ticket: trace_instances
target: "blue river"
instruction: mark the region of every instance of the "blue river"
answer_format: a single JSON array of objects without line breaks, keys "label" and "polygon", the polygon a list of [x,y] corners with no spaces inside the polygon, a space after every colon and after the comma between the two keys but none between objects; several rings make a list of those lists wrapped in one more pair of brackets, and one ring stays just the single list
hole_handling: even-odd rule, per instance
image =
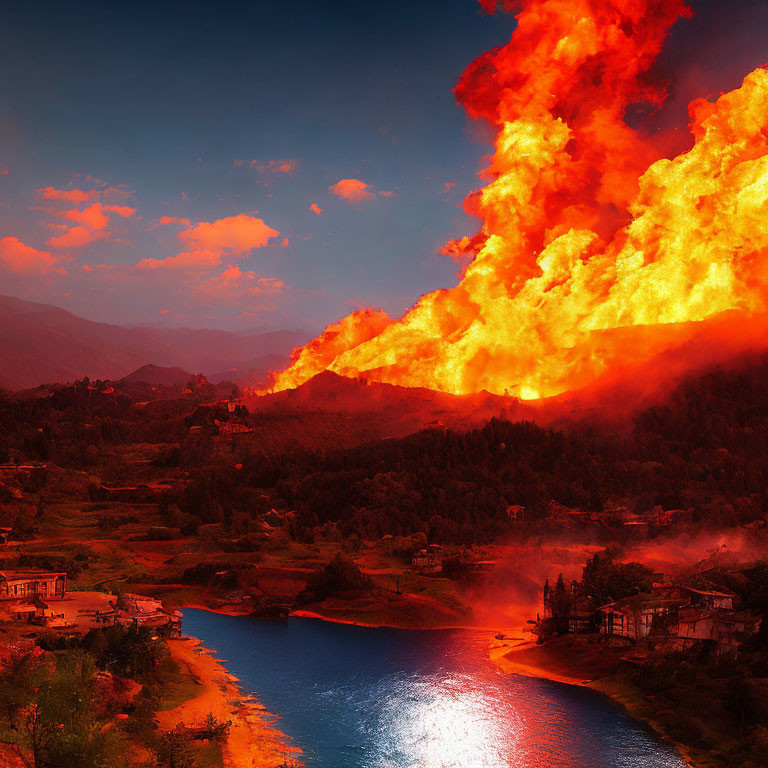
[{"label": "blue river", "polygon": [[277,726],[304,752],[303,761],[311,768],[684,768],[685,764],[675,750],[613,706],[609,700],[590,689],[503,673],[487,660],[488,634],[462,630],[416,631],[366,628],[306,619],[269,620],[227,616],[186,608],[182,629],[216,651],[247,692],[253,693],[269,711],[282,717]]}]

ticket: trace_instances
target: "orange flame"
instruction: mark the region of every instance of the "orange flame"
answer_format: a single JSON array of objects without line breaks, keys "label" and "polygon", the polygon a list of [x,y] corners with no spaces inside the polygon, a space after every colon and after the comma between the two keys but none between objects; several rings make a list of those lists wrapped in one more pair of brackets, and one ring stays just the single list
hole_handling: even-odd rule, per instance
[{"label": "orange flame", "polygon": [[[690,14],[682,0],[526,0],[510,44],[482,55],[462,75],[455,94],[471,116],[486,119],[497,127],[494,156],[486,173],[491,182],[465,199],[465,210],[482,218],[482,231],[469,241],[477,252],[456,287],[426,294],[397,322],[374,310],[353,313],[295,352],[290,367],[275,376],[273,390],[295,387],[326,368],[343,375],[462,394],[482,390],[531,398],[553,395],[588,383],[621,361],[662,349],[672,324],[702,320],[727,310],[766,311],[768,228],[764,225],[768,188],[768,72],[760,68],[746,77],[741,87],[711,103],[700,99],[690,105],[694,146],[676,159],[665,159],[623,121],[628,106],[643,102],[659,105],[666,94],[643,80],[674,21]],[[627,329],[657,326],[637,348],[627,347]]]}]

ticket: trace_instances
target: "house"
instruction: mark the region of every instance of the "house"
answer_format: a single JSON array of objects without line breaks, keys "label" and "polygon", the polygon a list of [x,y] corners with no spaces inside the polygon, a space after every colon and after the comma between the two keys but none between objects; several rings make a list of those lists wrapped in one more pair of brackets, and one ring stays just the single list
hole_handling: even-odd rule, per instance
[{"label": "house", "polygon": [[682,585],[658,585],[652,594],[642,594],[611,603],[598,609],[600,632],[607,636],[623,637],[633,641],[647,640],[650,649],[660,652],[686,651],[698,646],[710,649],[715,657],[737,654],[742,643],[758,632],[762,617],[749,611],[733,609],[734,594]]},{"label": "house", "polygon": [[442,571],[442,548],[436,545],[431,545],[430,547],[419,550],[413,556],[411,565],[424,573],[438,573]]},{"label": "house", "polygon": [[62,572],[0,571],[0,601],[32,598],[37,595],[43,599],[63,599],[66,592],[67,580],[67,574]]},{"label": "house", "polygon": [[42,619],[45,611],[48,607],[47,604],[34,595],[30,596],[32,597],[22,600],[11,600],[0,602],[0,620],[9,621],[31,622],[37,619]]},{"label": "house", "polygon": [[679,584],[659,584],[654,587],[654,592],[667,596],[674,596],[696,607],[710,609],[719,608],[729,610],[733,608],[734,594],[711,590],[701,589]]},{"label": "house", "polygon": [[675,619],[666,626],[653,633],[649,640],[655,650],[666,652],[686,651],[698,646],[705,649],[709,648],[715,658],[723,656],[734,656],[738,654],[741,644],[759,631],[762,617],[748,610],[735,611],[727,608],[715,608],[689,605],[680,609]]},{"label": "house", "polygon": [[647,638],[654,624],[671,612],[686,604],[686,599],[682,597],[643,593],[610,603],[597,609],[599,631],[604,635],[621,637],[636,641]]},{"label": "house", "polygon": [[124,626],[136,625],[150,627],[177,637],[181,635],[181,620],[182,616],[179,611],[172,611],[165,608],[160,600],[131,593],[126,593],[118,597],[115,605],[116,611],[115,623]]}]

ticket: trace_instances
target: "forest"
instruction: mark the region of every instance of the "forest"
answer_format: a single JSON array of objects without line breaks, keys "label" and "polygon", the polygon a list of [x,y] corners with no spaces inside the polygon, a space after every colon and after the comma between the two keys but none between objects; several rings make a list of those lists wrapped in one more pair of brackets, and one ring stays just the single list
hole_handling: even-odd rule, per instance
[{"label": "forest", "polygon": [[[768,356],[746,358],[740,366],[689,377],[657,403],[607,428],[594,416],[553,427],[494,419],[481,429],[462,432],[430,427],[403,439],[386,439],[344,450],[318,450],[298,445],[273,453],[254,449],[252,444],[219,436],[219,425],[227,420],[256,428],[262,417],[239,406],[233,414],[220,405],[207,405],[194,398],[166,401],[161,419],[153,409],[137,408],[129,395],[108,392],[108,382],[80,382],[41,396],[0,395],[0,459],[43,460],[121,480],[119,467],[110,469],[110,446],[162,443],[162,456],[153,461],[159,468],[186,473],[184,480],[161,498],[162,507],[180,526],[222,522],[247,531],[248,521],[277,505],[295,512],[291,526],[296,537],[310,537],[332,524],[344,535],[368,539],[424,533],[434,543],[489,543],[503,536],[540,534],[551,525],[553,505],[595,514],[588,534],[593,539],[601,537],[600,520],[609,525],[617,508],[641,515],[659,504],[665,510],[685,510],[685,524],[696,528],[741,526],[763,520],[767,503],[768,473]],[[523,518],[510,525],[509,506],[523,507]]]}]

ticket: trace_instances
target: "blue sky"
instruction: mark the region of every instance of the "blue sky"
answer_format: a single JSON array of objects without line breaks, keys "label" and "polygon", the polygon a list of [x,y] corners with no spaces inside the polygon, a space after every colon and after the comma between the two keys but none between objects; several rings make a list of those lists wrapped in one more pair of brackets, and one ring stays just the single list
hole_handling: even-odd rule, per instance
[{"label": "blue sky", "polygon": [[[512,17],[482,15],[474,0],[451,0],[439,3],[93,3],[6,4],[0,26],[0,69],[2,80],[0,167],[0,236],[11,236],[37,251],[53,253],[57,268],[32,274],[2,273],[0,291],[55,303],[91,318],[124,323],[161,323],[232,328],[301,326],[315,330],[347,313],[356,301],[400,313],[423,292],[455,281],[456,264],[437,250],[449,238],[477,229],[459,207],[464,195],[478,185],[477,172],[490,148],[488,130],[467,123],[450,90],[468,62],[488,48],[507,42],[514,26]],[[225,250],[219,272],[235,261],[240,269],[283,282],[281,294],[201,302],[190,290],[191,283],[208,275],[183,275],[177,270],[155,270],[147,277],[127,268],[146,258],[161,259],[179,253],[178,226],[152,226],[162,215],[204,223],[247,213],[281,234],[235,259]],[[120,189],[108,202],[136,209],[130,217],[110,214],[105,236],[81,247],[51,249],[47,241],[73,222],[61,217],[73,205],[41,198],[35,191],[50,187],[62,191]],[[353,204],[328,190],[346,177],[363,181],[373,198]],[[298,167],[291,174],[269,171],[288,158]],[[83,209],[107,197],[99,196],[78,205]],[[313,202],[323,209],[320,216],[309,210]]]},{"label": "blue sky", "polygon": [[[455,283],[456,264],[438,251],[448,239],[475,232],[478,226],[460,208],[462,197],[480,184],[477,175],[490,148],[490,128],[468,122],[450,90],[465,67],[486,49],[506,43],[515,26],[512,16],[482,14],[475,0],[371,3],[334,2],[112,3],[74,2],[6,3],[0,12],[0,292],[56,304],[90,318],[112,322],[230,328],[305,328],[316,331],[363,303],[400,315],[422,292]],[[758,0],[734,4],[725,15],[721,3],[698,1],[696,19],[678,24],[658,68],[660,75],[679,77],[668,105],[645,126],[679,124],[684,146],[686,106],[690,98],[736,87],[741,76],[764,61],[768,8]],[[328,190],[344,178],[364,183],[362,199],[356,203]]]}]

